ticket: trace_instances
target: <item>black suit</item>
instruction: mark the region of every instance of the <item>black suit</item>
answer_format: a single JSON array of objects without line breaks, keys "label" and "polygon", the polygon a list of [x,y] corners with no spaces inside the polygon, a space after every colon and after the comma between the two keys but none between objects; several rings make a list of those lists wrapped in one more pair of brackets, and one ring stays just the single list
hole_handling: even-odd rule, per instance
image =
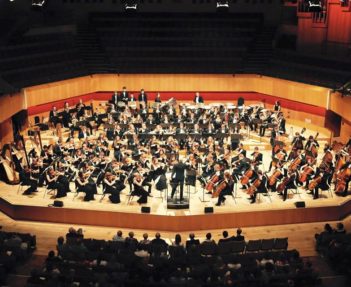
[{"label": "black suit", "polygon": [[171,197],[173,198],[176,191],[177,186],[180,185],[180,200],[183,200],[183,189],[185,176],[184,175],[185,171],[188,167],[187,165],[181,162],[178,163],[173,166],[172,177],[172,190]]},{"label": "black suit", "polygon": [[194,98],[194,103],[203,103],[204,101],[202,96],[197,97],[196,95]]},{"label": "black suit", "polygon": [[141,102],[145,102],[145,106],[147,103],[147,94],[145,93],[142,94],[141,92],[138,97],[138,101]]},{"label": "black suit", "polygon": [[115,105],[117,105],[117,104],[119,100],[118,94],[113,94],[111,99],[111,103]]},{"label": "black suit", "polygon": [[121,100],[126,103],[128,102],[129,97],[129,93],[127,91],[123,92],[123,90],[120,95],[121,95]]}]

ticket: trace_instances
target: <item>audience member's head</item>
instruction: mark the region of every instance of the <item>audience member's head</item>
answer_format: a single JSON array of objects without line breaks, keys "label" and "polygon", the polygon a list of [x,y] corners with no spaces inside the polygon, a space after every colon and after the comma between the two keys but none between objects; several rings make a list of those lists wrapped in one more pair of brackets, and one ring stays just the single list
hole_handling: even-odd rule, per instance
[{"label": "audience member's head", "polygon": [[324,230],[329,233],[331,233],[333,230],[330,224],[328,223],[326,223],[324,227]]},{"label": "audience member's head", "polygon": [[157,239],[160,239],[161,235],[158,231],[155,235],[156,240]]},{"label": "audience member's head", "polygon": [[241,235],[242,234],[242,230],[243,229],[239,228],[237,230],[237,235]]},{"label": "audience member's head", "polygon": [[175,244],[179,245],[181,242],[181,235],[180,234],[176,234],[175,237]]},{"label": "audience member's head", "polygon": [[148,233],[144,233],[143,235],[143,239],[146,240],[148,239]]},{"label": "audience member's head", "polygon": [[206,235],[206,239],[209,240],[211,240],[212,236],[212,234],[211,233],[207,233]]},{"label": "audience member's head", "polygon": [[227,238],[228,236],[228,232],[225,230],[222,232],[223,238]]},{"label": "audience member's head", "polygon": [[62,236],[58,237],[57,241],[57,245],[63,245],[64,243],[64,238],[65,237]]},{"label": "audience member's head", "polygon": [[123,234],[121,230],[118,230],[117,232],[117,236],[120,237],[122,237]]},{"label": "audience member's head", "polygon": [[130,231],[128,234],[130,238],[134,238],[134,232]]},{"label": "audience member's head", "polygon": [[195,234],[194,233],[190,233],[189,236],[189,237],[191,240],[195,239]]}]

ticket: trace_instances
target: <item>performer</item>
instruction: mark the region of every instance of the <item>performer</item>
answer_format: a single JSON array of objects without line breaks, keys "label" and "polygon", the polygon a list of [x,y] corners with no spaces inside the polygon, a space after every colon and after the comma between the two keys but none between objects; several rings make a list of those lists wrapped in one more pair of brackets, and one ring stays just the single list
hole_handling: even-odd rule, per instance
[{"label": "performer", "polygon": [[303,148],[303,141],[305,140],[305,136],[304,138],[299,132],[296,132],[292,142],[292,147],[298,150],[298,149],[302,150]]},{"label": "performer", "polygon": [[283,189],[281,192],[278,185],[279,193],[279,194],[283,196],[283,201],[286,201],[287,197],[288,189],[296,189],[297,187],[295,183],[296,179],[297,179],[297,175],[296,171],[291,171],[289,170],[287,175],[283,180],[281,184]]},{"label": "performer", "polygon": [[316,139],[312,136],[309,136],[309,138],[306,143],[305,146],[305,150],[307,153],[308,154],[314,157],[317,157],[318,153],[319,144]]},{"label": "performer", "polygon": [[129,98],[129,94],[125,86],[122,88],[122,92],[120,93],[121,97],[121,99],[126,105],[127,103]]},{"label": "performer", "polygon": [[252,182],[248,188],[247,191],[250,196],[249,199],[251,200],[250,203],[252,204],[256,202],[257,193],[267,193],[267,176],[260,170],[258,170],[257,174],[257,178],[253,181]]},{"label": "performer", "polygon": [[226,199],[225,196],[227,195],[231,195],[233,191],[234,185],[234,181],[230,173],[230,171],[226,170],[224,173],[224,178],[217,186],[217,188],[215,192],[216,194],[219,190],[218,202],[217,200],[216,206],[221,206],[222,202],[224,204]]},{"label": "performer", "polygon": [[69,191],[68,183],[66,180],[66,184],[63,184],[58,180],[60,175],[61,175],[59,172],[55,172],[55,171],[52,166],[47,172],[46,176],[47,188],[53,190],[57,189],[56,199],[57,198],[65,197],[66,196],[68,191]]},{"label": "performer", "polygon": [[116,176],[109,172],[106,172],[103,182],[104,189],[105,189],[104,193],[106,193],[110,194],[109,198],[111,202],[116,204],[120,203],[120,193],[125,187],[124,183],[120,180],[118,180]]},{"label": "performer", "polygon": [[252,152],[251,154],[252,158],[252,162],[251,162],[255,167],[256,170],[260,164],[261,165],[263,161],[263,155],[260,151],[259,153],[259,149],[260,148],[256,147],[255,146],[253,154]]},{"label": "performer", "polygon": [[194,100],[195,105],[196,104],[204,103],[203,97],[198,93],[200,92],[196,92],[195,96],[193,102]]},{"label": "performer", "polygon": [[118,104],[119,98],[118,92],[116,91],[115,91],[112,96],[111,101],[111,102],[114,106],[116,108]]},{"label": "performer", "polygon": [[77,192],[84,192],[85,194],[84,201],[89,201],[94,200],[94,194],[96,194],[97,193],[96,186],[95,184],[90,181],[89,182],[90,174],[85,174],[81,171],[79,171],[78,174],[78,176],[75,182],[77,188]]},{"label": "performer", "polygon": [[183,196],[184,178],[185,178],[184,174],[186,169],[188,169],[188,165],[187,165],[180,160],[179,161],[175,160],[173,164],[173,168],[171,177],[172,179],[171,183],[172,187],[171,198],[173,198],[176,192],[178,185],[180,186],[180,190],[179,201],[183,201]]},{"label": "performer", "polygon": [[77,119],[80,120],[82,116],[83,118],[85,111],[85,105],[82,100],[83,99],[79,99],[79,103],[76,105],[77,115]]},{"label": "performer", "polygon": [[24,186],[29,186],[23,193],[23,195],[30,195],[34,192],[38,192],[37,191],[38,184],[37,179],[33,178],[31,171],[31,169],[27,167],[24,167],[23,169],[19,171],[20,180]]},{"label": "performer", "polygon": [[138,97],[139,105],[140,103],[140,108],[141,110],[145,108],[146,106],[147,108],[147,95],[144,91],[144,89],[141,89],[141,91]]},{"label": "performer", "polygon": [[147,203],[148,192],[145,190],[142,184],[144,179],[143,178],[140,173],[136,172],[133,177],[134,195],[139,196],[139,198],[137,202],[140,204],[144,204]]},{"label": "performer", "polygon": [[49,122],[51,122],[52,123],[55,128],[56,126],[59,121],[58,114],[56,106],[53,106],[52,109],[49,114]]},{"label": "performer", "polygon": [[276,101],[274,105],[273,110],[275,112],[280,112],[281,110],[281,105],[279,101]]},{"label": "performer", "polygon": [[161,98],[160,93],[157,93],[155,99],[155,103],[161,103],[162,102]]}]

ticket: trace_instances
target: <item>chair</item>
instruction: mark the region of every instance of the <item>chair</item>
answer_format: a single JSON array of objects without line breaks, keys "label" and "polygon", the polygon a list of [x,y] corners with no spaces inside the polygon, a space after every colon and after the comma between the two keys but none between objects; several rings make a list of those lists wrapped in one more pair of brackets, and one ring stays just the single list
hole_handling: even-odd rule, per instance
[{"label": "chair", "polygon": [[23,181],[20,181],[19,186],[18,184],[17,194],[18,194],[24,190],[22,189],[26,186],[29,186],[25,184],[24,185]]},{"label": "chair", "polygon": [[101,197],[99,201],[99,202],[103,202],[102,201],[106,195],[107,193],[106,192],[106,188],[105,184],[103,184],[102,193]]},{"label": "chair", "polygon": [[288,238],[276,238],[274,244],[273,250],[287,250],[288,246]]},{"label": "chair", "polygon": [[219,242],[218,245],[217,250],[219,255],[223,255],[230,254],[231,252],[231,243],[233,242]]},{"label": "chair", "polygon": [[261,248],[262,251],[268,251],[273,250],[274,245],[275,241],[273,237],[272,239],[262,239]]},{"label": "chair", "polygon": [[133,199],[135,195],[134,190],[133,184],[130,184],[130,191],[128,195],[127,193],[126,200],[127,205],[131,204],[130,203]]},{"label": "chair", "polygon": [[333,192],[331,188],[332,175],[328,175],[330,176],[327,178],[326,182],[328,189],[321,189],[321,193],[324,193],[322,192],[327,191],[330,195],[331,198],[333,198]]},{"label": "chair", "polygon": [[295,187],[294,188],[290,188],[287,190],[287,194],[289,194],[289,190],[293,195],[298,195],[301,200],[301,194],[298,190],[298,185],[296,181],[298,179],[295,179],[294,184]]},{"label": "chair", "polygon": [[246,253],[249,252],[256,252],[260,251],[262,242],[261,240],[249,240],[247,244],[246,245]]},{"label": "chair", "polygon": [[239,253],[243,254],[245,250],[246,245],[245,241],[233,241],[231,242],[230,243],[231,249],[231,253]]},{"label": "chair", "polygon": [[44,197],[45,199],[46,194],[47,194],[53,191],[54,192],[58,190],[56,188],[50,189],[52,188],[48,188],[47,184],[44,191],[43,199]]},{"label": "chair", "polygon": [[205,256],[206,257],[210,257],[216,255],[217,251],[217,247],[219,247],[213,242],[204,242],[200,244],[200,251],[201,255]]}]

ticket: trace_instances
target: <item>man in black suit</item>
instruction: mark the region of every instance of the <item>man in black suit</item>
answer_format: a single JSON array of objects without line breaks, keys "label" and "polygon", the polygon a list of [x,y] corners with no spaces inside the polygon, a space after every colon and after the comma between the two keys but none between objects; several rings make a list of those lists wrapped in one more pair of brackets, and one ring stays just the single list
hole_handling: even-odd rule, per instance
[{"label": "man in black suit", "polygon": [[189,167],[181,161],[175,161],[175,163],[173,167],[172,176],[172,189],[171,198],[173,198],[175,193],[178,186],[179,184],[180,186],[180,195],[179,200],[182,201],[183,199],[183,193],[184,181],[185,175],[184,177],[185,170]]},{"label": "man in black suit", "polygon": [[223,243],[228,242],[233,240],[229,237],[228,238],[228,234],[229,236],[228,231],[224,230],[222,233],[223,238],[219,239],[218,244],[219,244]]},{"label": "man in black suit", "polygon": [[123,87],[122,89],[121,96],[121,100],[127,104],[129,98],[129,94],[127,90],[126,91],[126,87]]},{"label": "man in black suit", "polygon": [[138,100],[140,105],[140,109],[142,109],[147,106],[147,95],[144,91],[144,89],[141,89],[141,91],[138,97]]},{"label": "man in black suit", "polygon": [[194,99],[194,103],[199,104],[200,103],[204,103],[203,97],[201,96],[200,96],[199,92],[196,92]]},{"label": "man in black suit", "polygon": [[59,121],[58,114],[56,106],[53,106],[52,109],[49,114],[49,120],[53,125],[55,128],[56,126]]},{"label": "man in black suit", "polygon": [[115,105],[115,109],[117,107],[118,99],[119,101],[118,94],[117,92],[113,92],[115,93],[113,94],[111,99],[111,103]]},{"label": "man in black suit", "polygon": [[165,240],[161,238],[161,236],[159,232],[158,231],[155,235],[155,237],[151,242],[152,245],[161,245],[165,247],[169,246],[168,245]]}]

